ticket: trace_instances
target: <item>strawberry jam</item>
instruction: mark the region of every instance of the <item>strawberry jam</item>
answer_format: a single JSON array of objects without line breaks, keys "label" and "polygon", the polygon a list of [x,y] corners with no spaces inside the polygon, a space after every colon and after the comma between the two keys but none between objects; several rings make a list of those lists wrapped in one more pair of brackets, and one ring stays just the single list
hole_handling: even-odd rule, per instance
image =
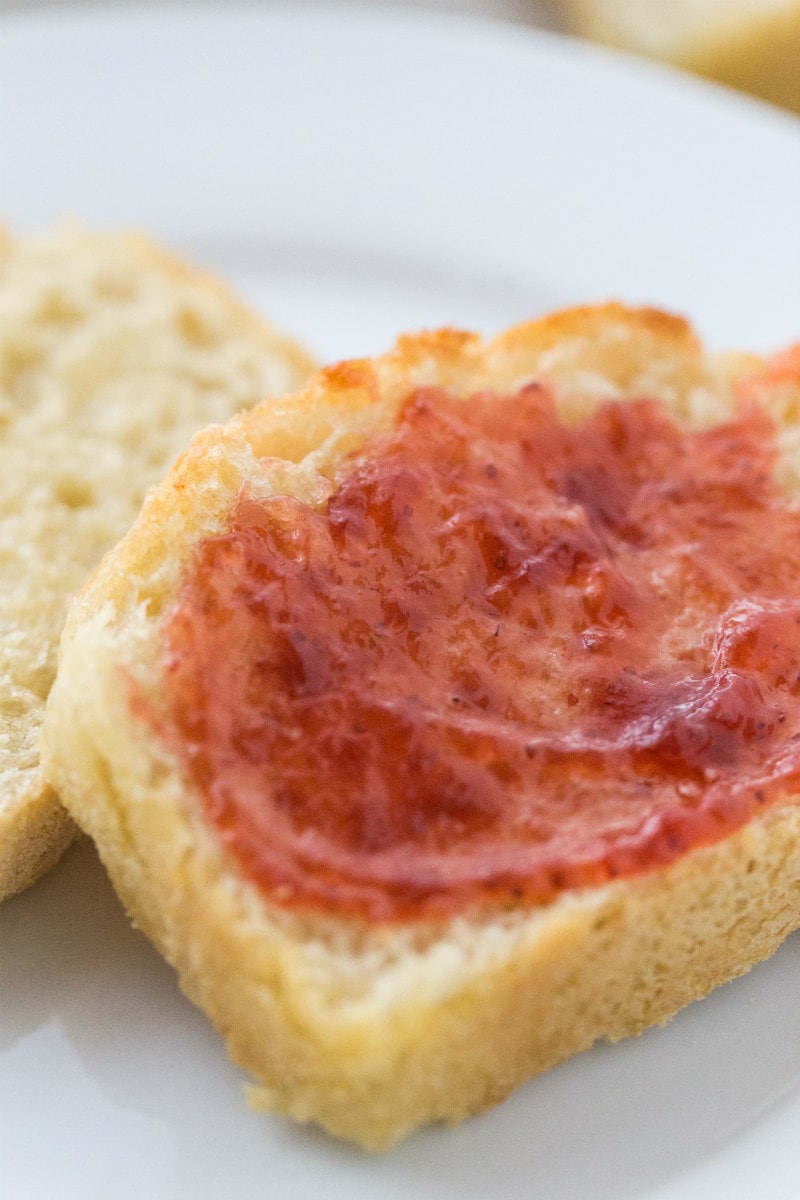
[{"label": "strawberry jam", "polygon": [[534,384],[508,396],[477,394],[465,402],[442,391],[420,390],[408,399],[392,432],[346,463],[327,501],[315,509],[289,497],[256,498],[243,486],[224,534],[200,543],[164,630],[166,716],[158,725],[204,802],[208,819],[247,877],[280,904],[388,921],[454,914],[476,903],[544,902],[559,893],[667,864],[692,847],[719,840],[800,781],[800,513],[774,482],[775,432],[767,416],[752,404],[728,423],[698,432],[679,428],[657,402],[607,403],[576,427],[562,425],[549,390]]}]

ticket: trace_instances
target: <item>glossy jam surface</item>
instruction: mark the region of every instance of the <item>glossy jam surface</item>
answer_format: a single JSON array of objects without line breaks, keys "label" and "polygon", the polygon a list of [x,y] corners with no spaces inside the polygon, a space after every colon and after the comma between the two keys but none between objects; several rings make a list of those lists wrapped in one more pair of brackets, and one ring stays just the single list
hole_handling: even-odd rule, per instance
[{"label": "glossy jam surface", "polygon": [[285,497],[257,500],[242,490],[226,534],[201,542],[165,628],[165,735],[204,799],[208,818],[249,877],[278,902],[386,921],[457,913],[474,902],[544,901],[560,891],[646,870],[734,830],[777,795],[797,786],[800,769],[800,514],[773,483],[774,429],[752,405],[733,422],[700,432],[681,431],[655,402],[608,403],[575,428],[562,425],[547,390],[534,385],[508,397],[477,395],[465,403],[440,392],[417,391],[406,404],[394,432],[348,464],[322,511]]}]

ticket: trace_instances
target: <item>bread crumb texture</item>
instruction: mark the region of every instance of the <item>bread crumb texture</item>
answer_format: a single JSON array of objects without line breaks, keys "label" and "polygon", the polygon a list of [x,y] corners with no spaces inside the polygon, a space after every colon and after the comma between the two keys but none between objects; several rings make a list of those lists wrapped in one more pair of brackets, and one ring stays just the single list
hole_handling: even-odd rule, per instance
[{"label": "bread crumb texture", "polygon": [[689,851],[667,868],[562,895],[549,904],[476,905],[454,918],[377,924],[361,919],[281,908],[246,880],[203,815],[202,805],[151,726],[133,712],[131,682],[157,706],[162,668],[160,631],[197,538],[222,529],[244,479],[257,495],[278,492],[320,503],[345,453],[392,423],[403,401],[418,386],[443,386],[464,398],[486,388],[505,393],[538,378],[553,385],[564,420],[575,420],[605,398],[661,397],[676,418],[695,428],[723,419],[733,411],[736,377],[759,372],[758,398],[783,424],[782,472],[787,488],[797,489],[796,419],[800,388],[793,369],[772,379],[754,356],[708,357],[684,321],[659,312],[608,306],[565,312],[512,329],[493,342],[453,330],[402,339],[388,356],[320,371],[299,394],[235,417],[224,429],[203,432],[148,501],[138,521],[90,580],[71,609],[45,726],[45,770],[75,819],[94,839],[113,881],[134,919],[177,970],[184,990],[215,1022],[233,1059],[253,1077],[252,1104],[316,1124],[372,1150],[384,1150],[421,1124],[457,1121],[498,1101],[523,1080],[602,1039],[634,1035],[765,957],[800,920],[800,805],[788,795],[718,844]]},{"label": "bread crumb texture", "polygon": [[149,487],[156,483],[196,430],[268,395],[298,386],[312,367],[302,351],[275,333],[211,278],[167,256],[142,235],[97,233],[66,224],[46,234],[18,237],[0,234],[0,899],[28,885],[55,861],[74,835],[74,826],[42,781],[37,746],[45,702],[55,673],[57,646],[68,598],[133,520]]},{"label": "bread crumb texture", "polygon": [[748,92],[793,111],[800,112],[800,0],[604,0],[565,0],[568,22],[574,32],[607,44],[657,58]]}]

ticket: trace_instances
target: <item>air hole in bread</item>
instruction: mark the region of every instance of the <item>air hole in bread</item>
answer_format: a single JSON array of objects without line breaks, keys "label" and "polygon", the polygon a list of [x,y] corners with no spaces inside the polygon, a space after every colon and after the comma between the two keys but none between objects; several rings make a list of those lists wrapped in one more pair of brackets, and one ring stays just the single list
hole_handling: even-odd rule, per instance
[{"label": "air hole in bread", "polygon": [[139,605],[144,615],[149,619],[156,619],[164,610],[166,606],[163,590],[156,587],[152,589],[142,587],[139,598]]},{"label": "air hole in bread", "polygon": [[217,330],[211,327],[207,321],[195,308],[184,308],[178,314],[178,327],[180,334],[188,344],[194,347],[205,348],[212,348],[218,345],[220,340]]},{"label": "air hole in bread", "polygon": [[61,504],[68,508],[76,510],[87,507],[94,502],[94,491],[87,481],[71,476],[64,476],[56,481],[54,491],[55,499]]},{"label": "air hole in bread", "polygon": [[37,321],[47,325],[67,326],[75,324],[84,318],[86,314],[84,309],[74,303],[66,296],[58,292],[53,292],[43,298],[35,314]]},{"label": "air hole in bread", "polygon": [[30,370],[40,366],[43,357],[41,348],[33,341],[23,341],[21,338],[17,344],[6,345],[2,363],[0,367],[0,380],[5,390],[10,391],[19,386],[22,379]]}]

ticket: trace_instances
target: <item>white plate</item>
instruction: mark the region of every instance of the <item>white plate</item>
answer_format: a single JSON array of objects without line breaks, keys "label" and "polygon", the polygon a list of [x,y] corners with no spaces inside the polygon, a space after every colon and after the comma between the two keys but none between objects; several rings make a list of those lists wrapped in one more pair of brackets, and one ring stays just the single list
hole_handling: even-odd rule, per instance
[{"label": "white plate", "polygon": [[[36,227],[67,211],[102,224],[135,223],[223,272],[324,358],[380,350],[402,329],[454,321],[489,332],[555,305],[617,296],[690,313],[711,344],[770,349],[800,335],[800,140],[794,120],[675,75],[510,26],[361,8],[226,6],[7,15],[0,20],[0,210],[16,228]],[[218,1039],[178,992],[171,972],[126,921],[88,845],[82,845],[33,890],[0,909],[0,1196],[9,1200],[167,1200],[298,1196],[308,1200],[544,1198],[786,1200],[800,1196],[800,940],[791,938],[771,961],[637,1041],[595,1050],[524,1086],[501,1107],[452,1131],[425,1130],[385,1159],[372,1159],[313,1132],[249,1113]]]}]

